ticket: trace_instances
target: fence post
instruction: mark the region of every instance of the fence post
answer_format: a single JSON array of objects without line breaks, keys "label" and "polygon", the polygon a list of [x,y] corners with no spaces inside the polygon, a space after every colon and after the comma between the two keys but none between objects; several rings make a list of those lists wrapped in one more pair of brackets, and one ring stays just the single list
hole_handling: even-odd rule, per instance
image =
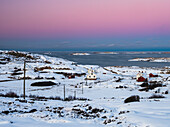
[{"label": "fence post", "polygon": [[74,99],[76,99],[76,91],[74,91]]},{"label": "fence post", "polygon": [[64,85],[64,101],[65,99],[65,83]]},{"label": "fence post", "polygon": [[82,84],[82,95],[83,93],[83,82]]}]

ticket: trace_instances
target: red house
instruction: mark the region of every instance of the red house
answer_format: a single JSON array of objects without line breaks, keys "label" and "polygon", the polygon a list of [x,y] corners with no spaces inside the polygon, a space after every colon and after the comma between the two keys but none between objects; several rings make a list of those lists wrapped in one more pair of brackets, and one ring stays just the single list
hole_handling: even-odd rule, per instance
[{"label": "red house", "polygon": [[158,75],[155,75],[151,73],[149,74],[149,78],[154,77],[158,77]]},{"label": "red house", "polygon": [[141,77],[138,78],[137,82],[144,82],[146,79],[145,78],[141,76]]}]

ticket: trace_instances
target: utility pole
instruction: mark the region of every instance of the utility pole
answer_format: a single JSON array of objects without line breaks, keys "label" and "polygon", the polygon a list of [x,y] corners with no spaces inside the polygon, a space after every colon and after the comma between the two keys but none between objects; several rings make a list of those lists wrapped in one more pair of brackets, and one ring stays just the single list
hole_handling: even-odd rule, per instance
[{"label": "utility pole", "polygon": [[76,91],[74,91],[74,99],[76,99]]},{"label": "utility pole", "polygon": [[82,95],[83,93],[83,82],[82,84]]},{"label": "utility pole", "polygon": [[64,85],[64,101],[65,99],[65,83]]},{"label": "utility pole", "polygon": [[24,93],[23,91],[24,101],[25,99],[25,80],[26,68],[26,61],[24,59],[24,84],[23,89]]}]

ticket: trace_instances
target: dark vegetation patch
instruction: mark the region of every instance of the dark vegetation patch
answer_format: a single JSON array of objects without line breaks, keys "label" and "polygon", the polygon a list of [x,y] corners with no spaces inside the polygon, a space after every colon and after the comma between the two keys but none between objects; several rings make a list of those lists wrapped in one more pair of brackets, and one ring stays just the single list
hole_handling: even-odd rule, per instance
[{"label": "dark vegetation patch", "polygon": [[103,116],[100,118],[104,119],[107,119],[107,116]]},{"label": "dark vegetation patch", "polygon": [[0,64],[3,64],[4,65],[8,63],[7,61],[0,61]]},{"label": "dark vegetation patch", "polygon": [[7,62],[8,60],[8,62],[12,60],[8,57],[4,56],[2,57],[4,58],[0,58],[0,61],[4,61]]},{"label": "dark vegetation patch", "polygon": [[[61,70],[72,70],[69,68],[53,68],[49,66],[46,66],[42,67],[36,67],[34,68],[34,72],[43,71],[45,69],[49,69],[52,70],[50,69]],[[50,63],[51,63],[51,62],[50,61]]]},{"label": "dark vegetation patch", "polygon": [[96,118],[96,115],[91,114],[81,109],[77,109],[73,108],[72,111],[75,115],[75,117],[77,117],[78,119],[78,117],[87,119],[91,119]]},{"label": "dark vegetation patch", "polygon": [[18,99],[18,101],[23,103],[27,103],[27,100],[22,99]]},{"label": "dark vegetation patch", "polygon": [[169,93],[168,89],[167,92],[166,90],[164,94],[168,94]]},{"label": "dark vegetation patch", "polygon": [[55,70],[72,70],[69,68],[55,68]]},{"label": "dark vegetation patch", "polygon": [[131,96],[125,99],[124,102],[125,103],[135,102],[139,102],[140,101],[140,97],[138,95],[135,95]]},{"label": "dark vegetation patch", "polygon": [[15,98],[19,98],[19,97],[16,93],[9,91],[11,92],[9,92],[5,94],[0,93],[0,97],[6,97]]},{"label": "dark vegetation patch", "polygon": [[[33,79],[31,77],[27,76],[26,75],[25,79],[29,80],[27,79]],[[25,78],[24,77],[20,77],[17,79],[22,80]]]},{"label": "dark vegetation patch", "polygon": [[[101,108],[94,108],[88,104],[83,105],[79,104],[74,106],[73,106],[72,110],[68,112],[66,112],[64,107],[57,107],[45,106],[45,107],[38,110],[39,109],[33,109],[30,107],[32,109],[28,109],[30,108],[26,106],[22,108],[24,109],[22,110],[20,110],[9,108],[9,110],[5,110],[0,113],[1,114],[6,115],[14,113],[19,113],[21,114],[28,113],[41,112],[46,111],[54,113],[53,115],[58,115],[58,117],[71,116],[72,118],[89,119],[101,118],[105,120],[106,120],[107,116],[100,115],[108,112],[105,109]],[[110,121],[109,119],[109,123],[107,120],[107,124],[112,122],[112,120]],[[48,115],[44,117],[41,118],[49,117],[49,115]]]},{"label": "dark vegetation patch", "polygon": [[24,74],[21,72],[13,72],[11,75],[13,76],[18,75]]},{"label": "dark vegetation patch", "polygon": [[33,78],[38,80],[39,79],[45,79],[42,77],[38,77],[40,76]]},{"label": "dark vegetation patch", "polygon": [[48,64],[53,64],[51,62],[46,60],[47,61],[43,61]]},{"label": "dark vegetation patch", "polygon": [[[54,96],[49,97],[34,95],[28,95],[30,96],[24,96],[30,98],[32,101],[41,101],[54,100],[69,101],[79,100],[80,101],[91,101],[91,100],[86,98],[76,97],[70,96],[64,99],[58,96],[52,97]],[[20,95],[20,96],[13,92],[9,92],[5,94],[0,93],[0,97],[7,97],[14,98],[25,97],[22,95]],[[17,101],[27,103],[27,100],[16,99],[15,101]]]},{"label": "dark vegetation patch", "polygon": [[57,74],[61,74],[65,76],[66,77],[74,76],[75,78],[75,76],[80,77],[86,75],[86,73],[73,73],[61,72],[53,72]]},{"label": "dark vegetation patch", "polygon": [[152,90],[158,87],[163,87],[162,83],[160,82],[153,82],[147,83],[149,82],[145,82],[143,83],[139,86],[144,87],[146,87],[138,90],[140,91],[144,91],[149,92],[147,91]]},{"label": "dark vegetation patch", "polygon": [[47,80],[55,80],[55,77],[46,77]]},{"label": "dark vegetation patch", "polygon": [[37,86],[41,87],[46,86],[50,86],[57,85],[57,84],[51,81],[44,81],[42,82],[35,82],[30,85],[33,86]]},{"label": "dark vegetation patch", "polygon": [[123,86],[119,85],[121,86],[116,87],[116,89],[127,88],[129,88],[127,86]]},{"label": "dark vegetation patch", "polygon": [[92,101],[90,99],[79,97],[68,96],[67,99],[66,97],[64,101],[72,101],[76,100],[83,101]]},{"label": "dark vegetation patch", "polygon": [[104,125],[117,121],[115,119],[107,119],[102,123],[104,124],[106,124]]},{"label": "dark vegetation patch", "polygon": [[131,112],[129,111],[121,111],[120,110],[119,115]]},{"label": "dark vegetation patch", "polygon": [[9,51],[5,54],[8,54],[16,57],[17,58],[23,57],[29,59],[36,60],[34,59],[37,59],[32,56],[28,54],[23,53],[16,51]]},{"label": "dark vegetation patch", "polygon": [[8,76],[8,78],[12,79],[16,79],[16,77],[12,76]]},{"label": "dark vegetation patch", "polygon": [[16,66],[14,69],[14,72],[17,72],[22,71],[20,67],[19,70]]},{"label": "dark vegetation patch", "polygon": [[30,95],[29,94],[29,98],[33,98],[30,100],[36,101],[34,100],[39,101],[43,101],[52,100],[56,100],[69,101],[79,100],[80,101],[90,101],[90,99],[84,98],[78,98],[71,96],[68,97],[64,99],[58,96],[54,97],[53,96],[49,97],[42,96]]},{"label": "dark vegetation patch", "polygon": [[37,109],[32,109],[29,111],[18,110],[14,109],[16,110],[5,110],[0,113],[3,114],[8,115],[8,114],[16,112],[19,113],[23,114],[24,113],[33,113],[37,111]]},{"label": "dark vegetation patch", "polygon": [[106,113],[106,110],[97,108],[91,108],[93,107],[88,105],[82,106],[87,108],[83,109],[77,107],[81,107],[81,105],[75,105],[77,106],[73,106],[77,108],[72,108],[72,113],[74,114],[74,118],[90,119],[99,118],[100,118],[100,113]]},{"label": "dark vegetation patch", "polygon": [[54,100],[61,100],[61,98],[57,96],[55,97],[48,97],[35,95],[29,95],[29,99],[30,97],[32,101],[41,101]]},{"label": "dark vegetation patch", "polygon": [[47,71],[41,71],[38,73],[50,73]]},{"label": "dark vegetation patch", "polygon": [[[9,107],[9,109],[4,111],[0,112],[1,115],[11,115],[13,113],[23,114],[27,113],[44,112],[49,112],[48,115],[40,117],[42,118],[46,118],[50,119],[55,116],[62,117],[67,117],[83,119],[99,119],[104,121],[103,124],[109,124],[118,120],[119,120],[118,117],[113,118],[115,116],[112,116],[112,118],[110,118],[109,117],[105,115],[105,113],[109,113],[103,108],[98,108],[90,106],[92,105],[86,104],[80,104],[74,105],[70,111],[65,110],[65,107],[54,107],[45,105],[45,102],[43,108],[39,109],[32,108],[32,106],[24,106],[23,109],[18,110],[15,106],[21,106],[21,105],[17,103],[17,105],[13,102],[4,102],[5,105],[6,103]],[[31,95],[28,97],[37,98],[37,96],[33,95]],[[33,104],[34,102],[29,100],[27,103],[29,103]],[[17,101],[22,102],[18,99],[15,99],[15,101]],[[124,112],[127,113],[127,112],[128,111]],[[124,113],[123,111],[122,115]],[[117,122],[121,122],[119,121],[117,121]],[[52,98],[54,97],[49,97]],[[11,106],[13,105],[14,107]],[[54,114],[51,114],[52,113]]]},{"label": "dark vegetation patch", "polygon": [[33,113],[37,111],[37,109],[33,109],[28,112],[29,113]]},{"label": "dark vegetation patch", "polygon": [[158,98],[166,98],[162,95],[153,94],[153,95],[149,97],[149,99]]},{"label": "dark vegetation patch", "polygon": [[117,122],[117,124],[121,124],[123,122]]},{"label": "dark vegetation patch", "polygon": [[34,72],[43,71],[45,69],[53,69],[53,68],[49,66],[44,66],[46,67],[36,67],[34,68]]},{"label": "dark vegetation patch", "polygon": [[[14,80],[0,80],[0,82],[5,82],[12,81]],[[8,78],[14,79],[16,78],[9,77]]]},{"label": "dark vegetation patch", "polygon": [[7,115],[11,112],[7,110],[6,110],[1,112],[4,114]]},{"label": "dark vegetation patch", "polygon": [[115,73],[113,74],[118,74],[118,73],[112,70],[109,72]]},{"label": "dark vegetation patch", "polygon": [[119,78],[114,82],[121,82],[123,79],[124,78]]},{"label": "dark vegetation patch", "polygon": [[102,68],[105,69],[107,71],[109,71],[115,74],[119,74],[118,73],[112,70],[106,69],[108,68]]}]

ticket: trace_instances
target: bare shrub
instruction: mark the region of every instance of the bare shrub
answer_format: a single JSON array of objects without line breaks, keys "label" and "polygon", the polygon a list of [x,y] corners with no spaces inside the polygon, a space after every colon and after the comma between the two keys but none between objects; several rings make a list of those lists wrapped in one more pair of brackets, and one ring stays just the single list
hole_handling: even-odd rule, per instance
[{"label": "bare shrub", "polygon": [[15,93],[11,91],[7,93],[3,96],[7,97],[18,98],[19,96]]},{"label": "bare shrub", "polygon": [[149,97],[149,99],[158,98],[166,98],[162,95],[153,94],[153,95]]}]

